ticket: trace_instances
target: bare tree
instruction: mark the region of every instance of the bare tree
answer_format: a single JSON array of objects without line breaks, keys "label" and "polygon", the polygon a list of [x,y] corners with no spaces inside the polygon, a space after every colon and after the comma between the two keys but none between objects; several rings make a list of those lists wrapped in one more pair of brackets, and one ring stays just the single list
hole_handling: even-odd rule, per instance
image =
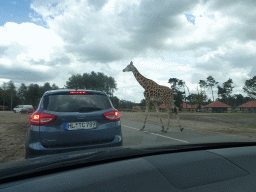
[{"label": "bare tree", "polygon": [[212,76],[208,76],[207,79],[207,87],[210,87],[212,92],[213,102],[214,102],[213,90],[211,89],[213,88],[219,83],[217,82],[216,82],[214,78]]}]

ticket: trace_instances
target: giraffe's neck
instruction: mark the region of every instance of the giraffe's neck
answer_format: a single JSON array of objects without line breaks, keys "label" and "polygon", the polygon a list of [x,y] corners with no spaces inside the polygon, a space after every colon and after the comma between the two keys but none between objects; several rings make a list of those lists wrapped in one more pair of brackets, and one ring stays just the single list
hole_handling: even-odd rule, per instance
[{"label": "giraffe's neck", "polygon": [[150,80],[141,75],[135,67],[134,67],[132,71],[136,79],[141,86],[145,89],[148,81],[150,81]]}]

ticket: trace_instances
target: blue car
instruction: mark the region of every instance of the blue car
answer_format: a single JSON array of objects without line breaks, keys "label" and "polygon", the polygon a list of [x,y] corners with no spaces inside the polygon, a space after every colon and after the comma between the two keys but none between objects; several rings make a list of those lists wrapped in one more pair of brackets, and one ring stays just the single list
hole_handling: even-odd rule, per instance
[{"label": "blue car", "polygon": [[30,127],[28,131],[25,144],[26,158],[31,158],[46,155],[67,152],[76,150],[80,150],[103,147],[121,146],[123,142],[120,119],[121,118],[120,114],[113,106],[107,95],[103,92],[91,90],[66,90],[63,89],[59,90],[54,90],[45,92],[41,99],[37,110],[30,116]]}]

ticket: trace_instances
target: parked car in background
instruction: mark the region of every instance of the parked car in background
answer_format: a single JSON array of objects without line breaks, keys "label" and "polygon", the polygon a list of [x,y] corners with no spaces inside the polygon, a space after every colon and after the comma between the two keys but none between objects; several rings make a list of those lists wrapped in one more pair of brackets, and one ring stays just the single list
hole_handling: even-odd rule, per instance
[{"label": "parked car in background", "polygon": [[35,111],[34,108],[22,108],[23,109],[19,112],[22,114],[23,113],[33,113]]},{"label": "parked car in background", "polygon": [[16,113],[18,113],[22,110],[31,109],[32,108],[33,110],[33,106],[31,105],[17,105],[13,110],[14,113],[18,112]]},{"label": "parked car in background", "polygon": [[26,158],[30,158],[50,154],[62,153],[70,151],[104,147],[121,146],[123,142],[121,129],[120,114],[113,106],[107,95],[103,92],[90,90],[66,90],[61,89],[57,90],[53,90],[45,92],[36,111],[30,116],[30,127],[28,131],[25,144],[26,154]]}]

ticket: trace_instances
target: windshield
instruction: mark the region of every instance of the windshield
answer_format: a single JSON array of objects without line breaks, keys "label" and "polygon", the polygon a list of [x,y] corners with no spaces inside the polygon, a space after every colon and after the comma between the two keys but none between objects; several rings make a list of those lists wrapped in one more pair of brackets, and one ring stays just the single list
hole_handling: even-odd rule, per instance
[{"label": "windshield", "polygon": [[[256,142],[256,40],[255,17],[256,1],[217,1],[213,0],[177,1],[138,0],[122,1],[108,0],[104,1],[88,0],[52,0],[42,1],[1,1],[0,34],[0,163],[38,157],[65,152],[113,147],[151,148],[157,146],[170,146],[217,143]],[[89,90],[96,94],[85,95]],[[22,110],[21,106],[27,106],[28,110]]]}]

